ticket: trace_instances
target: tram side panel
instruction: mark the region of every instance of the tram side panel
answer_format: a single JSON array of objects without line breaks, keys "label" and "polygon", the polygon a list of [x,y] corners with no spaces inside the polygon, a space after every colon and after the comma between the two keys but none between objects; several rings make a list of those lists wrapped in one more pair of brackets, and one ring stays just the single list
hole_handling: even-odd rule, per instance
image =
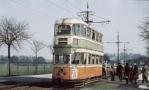
[{"label": "tram side panel", "polygon": [[78,65],[77,69],[72,69],[70,75],[71,73],[72,78],[70,79],[77,79],[81,80],[90,78],[95,77],[100,77],[102,74],[102,67],[89,65],[88,66],[84,65],[85,66],[81,65],[83,66],[79,65]]}]

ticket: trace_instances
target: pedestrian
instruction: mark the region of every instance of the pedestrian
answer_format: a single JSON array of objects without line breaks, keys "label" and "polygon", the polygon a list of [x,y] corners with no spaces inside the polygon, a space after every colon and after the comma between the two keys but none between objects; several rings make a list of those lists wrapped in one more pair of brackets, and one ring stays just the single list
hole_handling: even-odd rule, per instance
[{"label": "pedestrian", "polygon": [[142,72],[141,70],[142,76],[142,82],[143,84],[145,80],[147,84],[148,83],[148,79],[147,68],[147,64],[144,64],[143,68],[142,66]]},{"label": "pedestrian", "polygon": [[118,62],[117,70],[117,74],[120,81],[122,81],[123,69],[122,65],[119,63]]},{"label": "pedestrian", "polygon": [[134,64],[131,64],[130,68],[130,72],[129,81],[133,83],[133,79],[134,71]]},{"label": "pedestrian", "polygon": [[106,69],[105,64],[103,64],[102,70],[102,74],[103,78],[107,79],[106,78],[106,71],[105,67]]},{"label": "pedestrian", "polygon": [[127,62],[124,69],[124,77],[125,75],[126,84],[130,83],[129,82],[130,69],[129,64]]},{"label": "pedestrian", "polygon": [[114,81],[115,80],[114,76],[115,72],[114,73],[114,68],[111,64],[110,73],[111,81]]},{"label": "pedestrian", "polygon": [[138,75],[138,67],[135,63],[134,66],[134,73],[133,77],[134,79],[134,83],[137,83]]}]

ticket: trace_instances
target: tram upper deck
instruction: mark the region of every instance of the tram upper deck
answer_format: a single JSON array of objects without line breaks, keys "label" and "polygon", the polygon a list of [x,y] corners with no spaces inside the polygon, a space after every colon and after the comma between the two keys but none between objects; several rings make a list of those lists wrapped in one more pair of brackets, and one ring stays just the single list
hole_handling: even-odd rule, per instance
[{"label": "tram upper deck", "polygon": [[[90,43],[99,44],[102,46],[102,37],[103,35],[95,30],[95,29],[86,23],[81,20],[75,19],[71,19],[66,18],[58,20],[55,23],[54,42],[55,40],[54,45],[64,45],[62,46],[67,45],[65,46],[70,45],[72,45],[70,46],[78,44],[78,40],[82,40],[79,42],[81,42],[84,44],[88,44],[92,46],[94,46]],[[89,43],[84,43],[86,41],[91,42]],[[100,51],[102,51],[101,49]]]},{"label": "tram upper deck", "polygon": [[[72,58],[82,54],[83,52],[83,57],[86,57],[88,54],[88,58],[90,55],[89,55],[90,53],[92,57],[96,57],[103,56],[103,50],[102,37],[103,35],[97,31],[92,27],[86,23],[81,20],[76,19],[64,18],[62,19],[60,19],[55,22],[54,39],[54,54],[55,60],[58,60],[63,57],[64,58],[70,57]],[[75,53],[77,54],[74,54]]]}]

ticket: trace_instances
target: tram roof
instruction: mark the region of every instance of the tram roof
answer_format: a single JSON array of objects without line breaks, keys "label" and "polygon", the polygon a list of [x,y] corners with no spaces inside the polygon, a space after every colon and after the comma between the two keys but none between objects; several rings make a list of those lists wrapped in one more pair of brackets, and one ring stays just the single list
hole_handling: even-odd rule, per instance
[{"label": "tram roof", "polygon": [[79,19],[71,18],[62,18],[57,20],[56,20],[55,24],[59,25],[66,24],[83,24],[91,28],[92,28],[92,30],[96,31],[96,29],[92,26],[83,21]]},{"label": "tram roof", "polygon": [[57,20],[56,20],[55,24],[75,24],[73,23],[80,24],[84,24],[88,26],[90,26],[88,24],[83,21],[79,19],[69,18],[62,18]]}]

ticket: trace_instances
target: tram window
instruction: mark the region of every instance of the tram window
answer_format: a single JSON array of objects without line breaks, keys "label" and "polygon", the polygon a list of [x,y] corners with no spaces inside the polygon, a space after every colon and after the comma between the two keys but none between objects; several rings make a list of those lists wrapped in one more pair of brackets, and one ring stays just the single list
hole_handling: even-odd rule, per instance
[{"label": "tram window", "polygon": [[70,60],[70,55],[55,55],[55,64],[69,64]]},{"label": "tram window", "polygon": [[103,59],[102,55],[101,57],[100,55],[100,63],[102,63]]},{"label": "tram window", "polygon": [[91,54],[89,54],[88,60],[88,64],[91,64]]},{"label": "tram window", "polygon": [[71,29],[70,25],[59,25],[58,28],[57,34],[59,35],[64,34],[70,34]]},{"label": "tram window", "polygon": [[98,36],[98,42],[100,42],[100,33]]},{"label": "tram window", "polygon": [[96,58],[96,64],[100,64],[98,62],[98,58]]},{"label": "tram window", "polygon": [[79,24],[74,24],[73,27],[72,31],[73,35],[80,35],[80,31],[81,27]]},{"label": "tram window", "polygon": [[76,26],[76,35],[80,35],[80,25],[78,23]]},{"label": "tram window", "polygon": [[99,39],[101,43],[102,41],[102,34],[100,34],[100,39]]},{"label": "tram window", "polygon": [[70,55],[63,55],[63,58],[64,64],[69,64],[70,59]]},{"label": "tram window", "polygon": [[75,24],[72,26],[72,35],[76,35]]},{"label": "tram window", "polygon": [[95,40],[95,33],[96,32],[92,31],[92,39]]},{"label": "tram window", "polygon": [[84,64],[88,63],[87,62],[87,55],[88,54],[84,53]]},{"label": "tram window", "polygon": [[59,60],[58,64],[64,64],[63,60],[63,56],[59,56]]},{"label": "tram window", "polygon": [[84,64],[86,64],[86,59],[84,59]]},{"label": "tram window", "polygon": [[96,56],[92,55],[92,64],[95,64],[95,57]]},{"label": "tram window", "polygon": [[86,36],[86,29],[87,31],[86,26],[84,26],[83,31],[83,36],[87,37]]},{"label": "tram window", "polygon": [[80,53],[80,63],[78,64],[84,64],[84,53]]},{"label": "tram window", "polygon": [[80,30],[81,28],[81,36],[83,36],[83,26],[82,24]]},{"label": "tram window", "polygon": [[74,64],[79,64],[79,63],[81,56],[80,58],[80,53],[76,53],[72,54],[72,58],[71,56],[72,60],[71,63]]},{"label": "tram window", "polygon": [[90,38],[91,36],[91,29],[89,28],[87,28],[87,37]]},{"label": "tram window", "polygon": [[81,36],[86,36],[86,30],[85,26],[81,25]]},{"label": "tram window", "polygon": [[67,45],[67,42],[58,42],[59,45]]},{"label": "tram window", "polygon": [[100,56],[96,55],[96,64],[99,64],[99,57]]},{"label": "tram window", "polygon": [[100,33],[96,32],[96,40],[98,43],[99,39],[99,34]]},{"label": "tram window", "polygon": [[58,64],[59,60],[59,55],[55,55],[55,64]]}]

